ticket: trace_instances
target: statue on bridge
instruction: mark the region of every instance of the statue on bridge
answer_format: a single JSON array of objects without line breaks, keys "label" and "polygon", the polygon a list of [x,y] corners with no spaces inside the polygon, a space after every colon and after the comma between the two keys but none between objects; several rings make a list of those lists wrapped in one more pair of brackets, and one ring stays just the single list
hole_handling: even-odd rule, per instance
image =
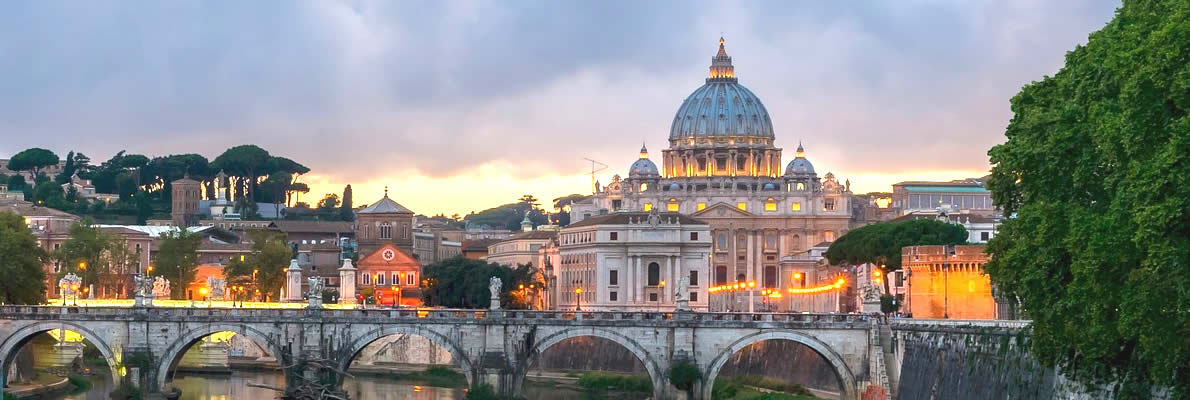
[{"label": "statue on bridge", "polygon": [[489,288],[491,297],[490,299],[491,303],[489,309],[496,310],[501,308],[500,301],[500,294],[502,287],[502,280],[499,278],[494,276],[489,279]]},{"label": "statue on bridge", "polygon": [[141,307],[152,306],[153,293],[152,289],[152,279],[142,274],[134,275],[134,281],[135,285],[134,290],[134,307]]},{"label": "statue on bridge", "polygon": [[309,308],[322,308],[322,294],[324,290],[324,282],[322,278],[312,277],[308,279],[308,289],[306,294]]},{"label": "statue on bridge", "polygon": [[223,300],[225,293],[226,280],[218,278],[212,276],[207,278],[207,285],[210,291],[210,298],[213,300]]},{"label": "statue on bridge", "polygon": [[676,305],[678,311],[689,311],[689,300],[687,297],[687,293],[689,289],[689,280],[688,276],[683,276],[679,278],[677,285],[675,285],[674,297]]},{"label": "statue on bridge", "polygon": [[170,285],[170,281],[162,277],[158,277],[153,280],[152,287],[152,293],[153,297],[158,298],[168,298],[171,293]]}]

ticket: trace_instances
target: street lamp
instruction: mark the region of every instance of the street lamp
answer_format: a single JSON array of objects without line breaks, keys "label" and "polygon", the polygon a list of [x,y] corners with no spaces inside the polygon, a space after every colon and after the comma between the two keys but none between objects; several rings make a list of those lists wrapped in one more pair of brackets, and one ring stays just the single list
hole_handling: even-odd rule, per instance
[{"label": "street lamp", "polygon": [[200,294],[203,296],[205,303],[206,301],[209,309],[210,304],[209,303],[209,297],[207,297],[208,291],[209,290],[206,287],[200,288]]},{"label": "street lamp", "polygon": [[946,245],[943,264],[944,280],[944,319],[949,319],[948,308],[948,293],[949,289],[948,282],[948,278],[950,266],[950,259],[955,256],[955,245]]},{"label": "street lamp", "polygon": [[575,287],[574,292],[576,295],[576,311],[581,311],[581,307],[582,279],[578,280],[571,281]]}]

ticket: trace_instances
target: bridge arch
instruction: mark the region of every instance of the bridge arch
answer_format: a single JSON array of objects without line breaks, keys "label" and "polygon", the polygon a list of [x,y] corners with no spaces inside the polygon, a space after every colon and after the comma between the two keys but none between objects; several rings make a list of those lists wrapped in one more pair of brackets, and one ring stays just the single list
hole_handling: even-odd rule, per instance
[{"label": "bridge arch", "polygon": [[[466,352],[454,341],[447,336],[432,329],[419,325],[389,325],[370,330],[363,334],[350,340],[345,348],[347,352],[340,357],[339,366],[340,371],[347,371],[354,359],[370,344],[384,337],[395,335],[410,335],[419,336],[427,339],[450,352],[452,359],[457,361],[464,374],[468,386],[472,387],[475,383],[475,369]],[[339,376],[339,386],[343,383],[343,376]]]},{"label": "bridge arch", "polygon": [[838,354],[826,343],[812,336],[797,331],[780,329],[765,329],[763,331],[745,336],[735,341],[716,356],[708,365],[703,377],[702,393],[704,399],[711,399],[714,382],[721,369],[732,356],[752,344],[768,340],[787,340],[796,342],[811,348],[826,360],[831,366],[840,382],[845,399],[859,399],[856,390],[856,378],[842,357]]},{"label": "bridge arch", "polygon": [[61,329],[71,330],[78,333],[94,346],[104,357],[110,369],[110,380],[113,388],[118,386],[121,376],[116,361],[116,354],[108,344],[101,340],[102,336],[83,326],[72,322],[56,321],[41,321],[28,324],[16,330],[0,343],[0,356],[3,360],[0,364],[0,386],[7,385],[7,369],[14,359],[18,351],[36,335],[45,332]]},{"label": "bridge arch", "polygon": [[283,363],[283,353],[279,343],[269,335],[245,324],[225,323],[217,323],[213,324],[205,324],[200,327],[187,330],[184,334],[172,342],[161,354],[155,380],[157,390],[164,390],[170,372],[180,360],[186,351],[193,345],[203,338],[219,332],[229,331],[249,338],[269,350],[279,363]]},{"label": "bridge arch", "polygon": [[525,377],[533,363],[548,349],[554,345],[568,339],[582,337],[597,337],[611,341],[627,349],[641,361],[649,375],[653,385],[653,399],[660,399],[667,385],[663,369],[654,359],[646,349],[630,337],[612,330],[592,327],[582,327],[565,329],[548,335],[535,343],[529,356],[525,361],[525,365],[518,372],[515,381],[515,390],[519,396],[523,388]]}]

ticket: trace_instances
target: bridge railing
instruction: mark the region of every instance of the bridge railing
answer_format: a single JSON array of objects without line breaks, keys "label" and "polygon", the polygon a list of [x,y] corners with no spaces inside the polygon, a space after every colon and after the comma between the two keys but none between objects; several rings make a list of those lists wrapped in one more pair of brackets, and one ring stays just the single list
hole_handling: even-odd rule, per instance
[{"label": "bridge railing", "polygon": [[517,310],[495,310],[414,308],[389,309],[385,308],[328,309],[232,308],[176,308],[160,307],[138,308],[115,307],[31,306],[0,306],[0,318],[26,317],[42,315],[46,318],[55,318],[66,315],[111,316],[115,317],[141,313],[163,318],[178,317],[289,317],[293,318],[312,317],[347,317],[369,319],[403,319],[486,320],[490,319],[511,320],[567,321],[578,320],[605,321],[618,320],[653,321],[677,320],[698,321],[783,322],[863,322],[869,320],[870,316],[859,314],[810,313],[740,313],[716,312],[605,311]]}]

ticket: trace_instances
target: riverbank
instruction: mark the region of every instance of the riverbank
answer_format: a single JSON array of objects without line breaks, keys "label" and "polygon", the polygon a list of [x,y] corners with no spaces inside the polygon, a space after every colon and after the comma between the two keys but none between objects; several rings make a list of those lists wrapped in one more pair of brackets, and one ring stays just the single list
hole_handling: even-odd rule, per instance
[{"label": "riverbank", "polygon": [[59,377],[50,375],[46,375],[45,379],[40,378],[29,384],[11,384],[5,390],[5,394],[19,399],[45,395],[67,390],[70,386],[69,379],[64,377]]}]

